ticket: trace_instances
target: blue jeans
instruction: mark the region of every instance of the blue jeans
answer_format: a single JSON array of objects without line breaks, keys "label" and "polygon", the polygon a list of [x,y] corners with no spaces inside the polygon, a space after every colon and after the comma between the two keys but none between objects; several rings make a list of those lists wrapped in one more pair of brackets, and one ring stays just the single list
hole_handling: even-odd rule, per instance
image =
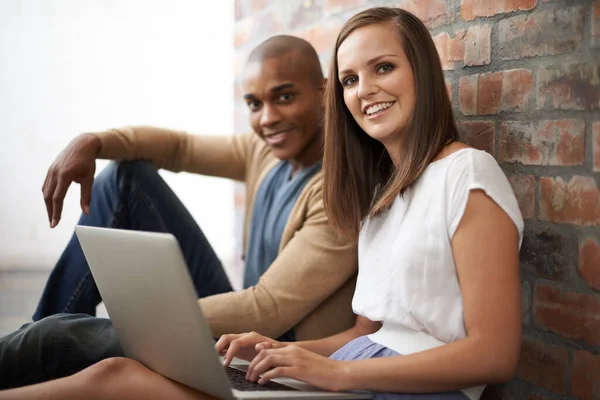
[{"label": "blue jeans", "polygon": [[[112,163],[96,178],[93,188],[89,215],[82,214],[78,224],[83,225],[131,230],[172,233],[177,239],[186,261],[199,298],[230,291],[232,288],[220,261],[199,227],[180,201],[160,176],[152,164],[144,162],[130,162],[126,163]],[[51,274],[33,317],[34,321],[59,313],[83,313],[95,316],[95,310],[101,299],[76,235],[73,235]]]},{"label": "blue jeans", "polygon": [[[18,330],[0,339],[0,389],[36,383],[69,375],[108,357],[124,356],[109,319],[94,318],[96,306],[100,303],[101,298],[77,239],[74,234],[51,274],[33,318],[35,322],[25,325]],[[98,175],[94,183],[89,216],[83,215],[78,224],[123,229],[172,233],[176,237],[184,255],[199,298],[230,291],[232,287],[219,260],[201,230],[180,201],[160,176],[152,164],[145,162],[130,162],[126,163],[112,163]]]}]

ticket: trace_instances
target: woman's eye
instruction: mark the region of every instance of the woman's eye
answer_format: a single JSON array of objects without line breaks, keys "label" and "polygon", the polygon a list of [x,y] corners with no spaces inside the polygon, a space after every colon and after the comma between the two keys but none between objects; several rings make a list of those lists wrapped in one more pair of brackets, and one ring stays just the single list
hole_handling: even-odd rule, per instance
[{"label": "woman's eye", "polygon": [[356,83],[357,79],[355,76],[351,76],[343,79],[342,82],[343,86],[348,86],[353,84]]},{"label": "woman's eye", "polygon": [[394,67],[390,64],[382,64],[384,65],[380,65],[377,69],[377,72],[380,73],[384,73],[392,71]]}]

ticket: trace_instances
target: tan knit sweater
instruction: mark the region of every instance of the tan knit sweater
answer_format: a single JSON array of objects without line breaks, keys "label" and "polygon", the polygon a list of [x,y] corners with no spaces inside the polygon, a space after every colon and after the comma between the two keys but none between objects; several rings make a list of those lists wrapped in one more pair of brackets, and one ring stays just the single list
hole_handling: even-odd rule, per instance
[{"label": "tan knit sweater", "polygon": [[[270,337],[278,337],[294,326],[297,340],[315,339],[331,335],[351,327],[354,321],[351,305],[357,270],[357,245],[338,238],[328,223],[322,200],[322,175],[320,171],[306,184],[293,208],[283,233],[278,256],[254,287],[239,291],[211,296],[198,301],[215,335],[255,331]],[[256,193],[260,183],[266,174],[278,161],[263,141],[255,134],[228,136],[208,136],[192,135],[179,131],[140,126],[95,133],[101,140],[100,158],[119,160],[147,159],[157,166],[175,172],[184,171],[246,182],[246,211],[244,237],[245,248]]]}]

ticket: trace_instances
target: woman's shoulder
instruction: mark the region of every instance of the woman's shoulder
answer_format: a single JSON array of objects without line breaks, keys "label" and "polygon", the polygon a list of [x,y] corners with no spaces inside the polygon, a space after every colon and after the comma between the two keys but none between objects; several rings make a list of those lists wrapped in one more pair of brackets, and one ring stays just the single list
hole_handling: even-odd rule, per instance
[{"label": "woman's shoulder", "polygon": [[487,176],[489,174],[495,175],[503,173],[499,165],[493,156],[485,151],[480,150],[460,142],[454,142],[443,149],[432,163],[432,165],[440,166],[449,176],[456,175],[468,176],[469,178],[476,179]]},{"label": "woman's shoulder", "polygon": [[[461,215],[471,190],[481,190],[505,211],[514,222],[519,230],[520,239],[522,238],[523,224],[521,213],[514,192],[506,175],[498,163],[492,155],[484,151],[466,145],[454,146],[454,151],[449,151],[445,157],[440,158],[437,162],[446,161],[445,167],[439,170],[443,172],[451,208],[457,210],[457,215]],[[451,225],[450,231],[453,232],[459,219],[456,219]]]},{"label": "woman's shoulder", "polygon": [[449,198],[454,198],[456,193],[462,193],[465,198],[469,191],[475,189],[482,189],[489,194],[493,194],[503,197],[514,195],[506,174],[492,155],[485,151],[477,149],[462,143],[448,145],[432,164],[431,179],[436,182],[438,188],[445,187]]}]

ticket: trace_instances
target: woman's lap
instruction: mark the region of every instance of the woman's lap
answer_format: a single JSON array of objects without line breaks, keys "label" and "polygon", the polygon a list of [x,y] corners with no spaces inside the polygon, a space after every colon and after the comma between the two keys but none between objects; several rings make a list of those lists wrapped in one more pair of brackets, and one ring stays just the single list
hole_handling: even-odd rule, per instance
[{"label": "woman's lap", "polygon": [[[337,360],[358,360],[372,358],[395,356],[400,354],[386,347],[372,341],[366,336],[362,336],[348,343],[333,354],[330,358]],[[373,400],[469,400],[461,391],[452,391],[454,392],[434,393],[386,393],[378,392],[374,393]]]}]

